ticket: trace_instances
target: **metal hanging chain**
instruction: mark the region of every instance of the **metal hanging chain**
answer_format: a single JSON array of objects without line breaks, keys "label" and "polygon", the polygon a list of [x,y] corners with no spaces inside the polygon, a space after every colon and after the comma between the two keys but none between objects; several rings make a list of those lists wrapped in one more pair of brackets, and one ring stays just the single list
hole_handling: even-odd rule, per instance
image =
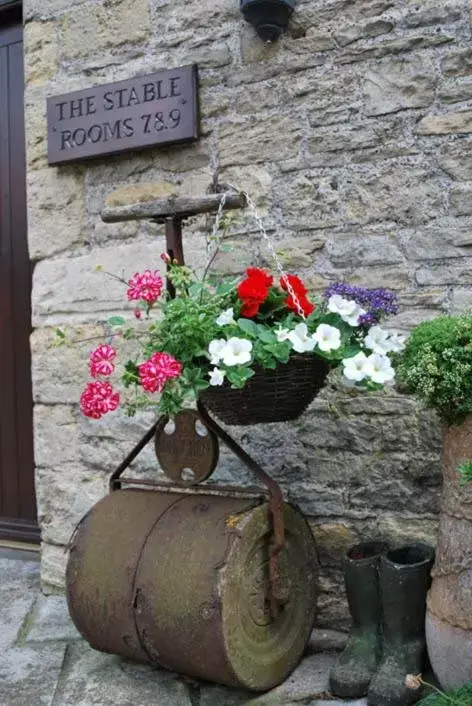
[{"label": "metal hanging chain", "polygon": [[220,246],[221,240],[220,227],[221,221],[223,217],[225,204],[226,204],[227,197],[226,193],[222,193],[217,213],[216,214],[211,235],[206,237],[207,247],[207,252],[211,260],[214,257]]},{"label": "metal hanging chain", "polygon": [[227,185],[237,192],[243,194],[247,202],[250,213],[256,223],[275,264],[276,268],[284,282],[289,295],[290,295],[296,307],[297,312],[302,319],[306,320],[305,314],[298,297],[293,288],[278,256],[271,240],[265,228],[261,218],[253,201],[247,192],[238,188],[229,182]]}]

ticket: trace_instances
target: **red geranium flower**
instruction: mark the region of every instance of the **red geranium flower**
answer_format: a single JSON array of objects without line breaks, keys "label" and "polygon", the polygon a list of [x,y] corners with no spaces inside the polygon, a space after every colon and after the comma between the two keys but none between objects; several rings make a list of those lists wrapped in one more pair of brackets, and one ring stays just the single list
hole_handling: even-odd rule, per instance
[{"label": "red geranium flower", "polygon": [[309,316],[315,309],[315,305],[307,299],[306,295],[300,295],[295,292],[298,302],[298,307],[297,304],[291,295],[288,296],[285,302],[286,306],[290,309],[299,314],[299,307],[303,312],[304,316]]},{"label": "red geranium flower", "polygon": [[254,316],[258,313],[260,307],[266,300],[269,292],[269,288],[273,283],[273,277],[264,271],[258,268],[248,268],[246,271],[247,277],[237,287],[238,296],[243,302],[241,313],[244,317],[250,318]]},{"label": "red geranium flower", "polygon": [[273,277],[269,274],[263,270],[259,268],[249,267],[251,268],[247,268],[246,273],[247,277],[251,279],[257,279],[263,282],[267,288],[273,285]]},{"label": "red geranium flower", "polygon": [[298,276],[294,275],[286,275],[286,278],[282,277],[280,279],[280,285],[284,291],[288,291],[287,279],[289,284],[292,288],[296,295],[302,295],[302,296],[307,294],[307,290],[303,282]]},{"label": "red geranium flower", "polygon": [[89,367],[91,376],[95,378],[102,376],[107,377],[114,373],[115,367],[112,361],[116,358],[116,350],[106,343],[99,346],[91,353]]},{"label": "red geranium flower", "polygon": [[141,385],[148,393],[161,392],[169,379],[179,377],[182,371],[182,364],[172,356],[166,353],[157,352],[153,354],[149,360],[138,366],[138,371]]},{"label": "red geranium flower", "polygon": [[105,414],[118,408],[120,398],[118,393],[115,393],[110,383],[97,381],[88,383],[88,384],[80,399],[80,405],[82,413],[86,416],[95,419],[99,419]]}]

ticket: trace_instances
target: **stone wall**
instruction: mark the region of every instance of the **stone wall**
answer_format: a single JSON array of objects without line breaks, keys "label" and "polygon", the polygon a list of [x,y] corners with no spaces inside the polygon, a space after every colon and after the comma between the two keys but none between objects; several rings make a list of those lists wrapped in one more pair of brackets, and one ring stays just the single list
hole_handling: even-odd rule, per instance
[{"label": "stone wall", "polygon": [[[42,579],[45,590],[61,590],[68,537],[81,515],[106,489],[106,477],[149,424],[149,419],[130,420],[118,413],[97,424],[80,417],[78,399],[86,378],[86,358],[91,342],[54,348],[54,327],[63,326],[73,340],[96,336],[95,321],[123,308],[123,289],[94,270],[95,266],[129,274],[146,266],[157,266],[164,242],[162,228],[148,223],[105,225],[99,217],[105,198],[118,187],[165,183],[189,193],[204,193],[214,177],[246,187],[256,200],[268,228],[291,269],[306,279],[315,292],[339,278],[369,286],[388,286],[398,291],[402,308],[396,326],[403,329],[443,311],[456,311],[472,304],[472,65],[470,0],[314,0],[299,3],[289,34],[276,45],[264,45],[240,16],[238,0],[25,0],[26,92],[30,250],[34,268],[32,335],[38,504],[43,533]],[[440,480],[438,423],[410,400],[393,393],[368,397],[336,389],[335,380],[301,419],[292,424],[242,429],[237,433],[311,519],[322,559],[320,625],[343,626],[347,612],[340,595],[340,559],[349,543],[380,536],[396,543],[416,538],[434,541]],[[194,145],[93,161],[81,166],[47,167],[45,108],[46,96],[190,63],[200,64],[203,139]],[[230,237],[234,249],[218,262],[222,272],[240,272],[248,263],[267,263],[267,254],[253,225],[245,221],[235,226]],[[188,263],[201,266],[204,260],[206,219],[188,225],[185,244]],[[226,453],[217,478],[248,482],[247,473]],[[155,468],[151,451],[144,453],[136,472]]]}]

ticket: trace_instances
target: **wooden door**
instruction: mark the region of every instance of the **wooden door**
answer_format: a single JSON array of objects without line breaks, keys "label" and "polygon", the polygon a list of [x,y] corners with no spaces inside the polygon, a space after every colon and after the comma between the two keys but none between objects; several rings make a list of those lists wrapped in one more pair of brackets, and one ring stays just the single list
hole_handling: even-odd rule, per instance
[{"label": "wooden door", "polygon": [[29,338],[31,327],[30,301],[31,287],[31,271],[27,243],[25,166],[23,44],[22,38],[21,11],[11,6],[2,13],[0,5],[0,539],[38,541],[39,535],[36,519],[32,422],[32,401]]}]

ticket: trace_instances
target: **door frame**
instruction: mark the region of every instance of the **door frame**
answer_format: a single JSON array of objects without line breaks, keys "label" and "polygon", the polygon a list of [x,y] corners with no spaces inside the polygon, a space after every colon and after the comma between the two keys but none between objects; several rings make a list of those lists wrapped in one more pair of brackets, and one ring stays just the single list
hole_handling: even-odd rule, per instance
[{"label": "door frame", "polygon": [[[8,518],[8,520],[4,519],[0,519],[0,540],[11,542],[17,542],[40,543],[40,530],[37,521],[24,520],[22,519]],[[0,0],[0,30],[4,25],[8,26],[10,20],[13,19],[22,8],[22,0]],[[11,32],[18,31],[18,27],[14,27]],[[30,432],[33,436],[33,427]],[[31,472],[34,474],[34,465]]]}]

